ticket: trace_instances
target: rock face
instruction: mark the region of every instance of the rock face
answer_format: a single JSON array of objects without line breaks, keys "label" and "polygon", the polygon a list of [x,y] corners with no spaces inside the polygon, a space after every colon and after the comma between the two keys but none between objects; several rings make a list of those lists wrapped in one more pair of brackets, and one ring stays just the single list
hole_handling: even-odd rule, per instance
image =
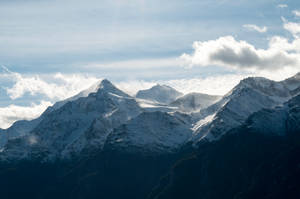
[{"label": "rock face", "polygon": [[183,95],[183,94],[168,86],[164,85],[158,85],[146,90],[142,90],[137,93],[136,96],[137,98],[144,99],[148,100],[153,101],[164,104],[168,104],[172,102],[177,98]]}]

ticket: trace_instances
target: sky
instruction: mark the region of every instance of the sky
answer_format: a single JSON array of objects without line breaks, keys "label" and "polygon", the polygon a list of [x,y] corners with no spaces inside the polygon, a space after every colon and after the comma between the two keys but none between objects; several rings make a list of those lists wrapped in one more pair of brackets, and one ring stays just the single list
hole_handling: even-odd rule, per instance
[{"label": "sky", "polygon": [[278,81],[294,75],[300,68],[300,2],[296,0],[182,0],[84,0],[0,0],[0,128],[7,128],[15,121],[21,119],[31,119],[39,116],[47,107],[60,100],[70,97],[94,84],[105,77],[122,89],[133,95],[140,89],[149,88],[157,83],[169,85],[184,93],[197,92],[222,95],[229,91],[242,79],[249,76],[261,76]]}]

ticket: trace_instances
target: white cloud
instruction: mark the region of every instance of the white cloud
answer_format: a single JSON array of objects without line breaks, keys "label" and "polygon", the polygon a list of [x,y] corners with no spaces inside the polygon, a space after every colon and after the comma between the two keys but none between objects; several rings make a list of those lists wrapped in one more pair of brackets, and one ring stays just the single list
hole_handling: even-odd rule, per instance
[{"label": "white cloud", "polygon": [[256,25],[252,24],[247,24],[243,25],[243,27],[249,29],[247,30],[256,31],[262,33],[263,33],[267,32],[268,28],[266,26],[260,27]]},{"label": "white cloud", "polygon": [[279,8],[287,8],[289,6],[286,4],[280,4],[276,6]]},{"label": "white cloud", "polygon": [[300,10],[293,10],[293,12],[292,12],[296,17],[300,17]]},{"label": "white cloud", "polygon": [[12,72],[6,69],[7,73],[3,75],[10,76],[10,80],[14,82],[12,87],[6,88],[7,93],[12,100],[23,97],[27,93],[33,96],[38,95],[43,95],[53,101],[60,100],[70,97],[76,94],[82,90],[89,88],[93,84],[99,80],[92,76],[77,74],[65,75],[58,73],[53,75],[49,75],[50,80],[48,81],[42,78],[38,75],[24,76],[18,73]]},{"label": "white cloud", "polygon": [[285,18],[284,20],[284,27],[283,25],[284,29],[285,29],[291,33],[294,37],[295,38],[299,38],[300,32],[300,23],[290,22],[288,22]]},{"label": "white cloud", "polygon": [[210,66],[215,65],[224,66],[232,69],[255,70],[271,70],[271,71],[279,69],[286,67],[296,67],[299,63],[299,55],[294,53],[290,53],[281,49],[272,48],[264,49],[257,49],[252,45],[245,41],[237,41],[234,37],[230,36],[224,36],[226,37],[221,37],[215,40],[203,41],[205,42],[197,41],[193,43],[194,52],[191,54],[184,54],[180,57],[190,66],[196,65],[201,66]]},{"label": "white cloud", "polygon": [[278,36],[275,36],[271,38],[269,42],[269,48],[275,50],[280,50],[289,52],[293,52],[300,53],[300,39],[295,39],[290,42],[287,38],[282,37]]},{"label": "white cloud", "polygon": [[52,105],[52,103],[47,101],[43,101],[39,104],[32,104],[31,106],[27,107],[23,106],[11,105],[7,107],[0,107],[0,128],[7,128],[12,125],[15,121],[20,120],[30,120],[38,117],[47,107]]},{"label": "white cloud", "polygon": [[127,92],[132,95],[134,95],[140,90],[147,89],[157,84],[168,85],[185,94],[192,92],[197,92],[215,95],[223,95],[229,91],[242,80],[242,79],[254,75],[248,74],[230,74],[226,75],[222,75],[205,77],[194,78],[188,79],[161,80],[157,81],[130,81],[118,82],[116,85],[121,89]]}]

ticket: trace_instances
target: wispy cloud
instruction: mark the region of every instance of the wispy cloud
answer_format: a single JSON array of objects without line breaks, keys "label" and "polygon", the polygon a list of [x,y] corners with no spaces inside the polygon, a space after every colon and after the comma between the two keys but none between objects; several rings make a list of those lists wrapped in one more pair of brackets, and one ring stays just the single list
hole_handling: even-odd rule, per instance
[{"label": "wispy cloud", "polygon": [[169,80],[147,81],[135,81],[137,80],[129,81],[117,82],[116,85],[121,89],[131,94],[131,95],[135,95],[137,91],[150,88],[158,83],[168,85],[176,89],[181,92],[186,94],[192,92],[196,92],[209,94],[216,95],[223,95],[230,91],[231,89],[239,83],[239,81],[247,77],[256,76],[260,76],[268,78],[276,81],[280,81],[292,76],[296,74],[299,71],[296,69],[292,69],[286,68],[282,69],[282,73],[276,73],[269,71],[258,71],[245,73],[216,75],[206,77],[190,78],[177,79]]},{"label": "wispy cloud", "polygon": [[226,93],[232,89],[235,85],[239,83],[240,80],[246,77],[253,76],[253,74],[234,74],[220,75],[205,77],[192,78],[178,79],[169,80],[147,81],[138,81],[134,80],[130,81],[117,82],[116,85],[121,89],[131,94],[131,95],[135,95],[138,91],[143,89],[147,89],[157,84],[162,84],[170,86],[185,94],[192,92],[196,92],[217,95],[222,95]]},{"label": "wispy cloud", "polygon": [[263,33],[267,32],[268,28],[266,26],[260,27],[254,24],[246,24],[244,25],[243,26],[243,27],[248,29],[249,30],[256,31],[260,33]]},{"label": "wispy cloud", "polygon": [[287,8],[289,6],[286,4],[278,4],[277,7],[280,8]]}]

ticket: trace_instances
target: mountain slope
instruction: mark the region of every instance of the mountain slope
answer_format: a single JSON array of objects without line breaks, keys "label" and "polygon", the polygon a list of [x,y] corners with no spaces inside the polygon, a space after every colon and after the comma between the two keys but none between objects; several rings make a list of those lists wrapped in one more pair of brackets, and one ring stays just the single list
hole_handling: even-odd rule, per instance
[{"label": "mountain slope", "polygon": [[1,149],[7,144],[8,140],[12,139],[16,139],[16,138],[25,136],[32,130],[37,126],[42,119],[42,115],[38,118],[33,120],[28,121],[26,120],[16,121],[10,128],[1,130],[0,133],[0,149]]},{"label": "mountain slope", "polygon": [[35,119],[31,120],[26,120],[16,121],[12,126],[7,129],[1,129],[0,134],[0,149],[4,147],[4,145],[9,141],[7,140],[14,139],[20,137],[26,136],[31,131],[39,124],[39,122],[43,120],[44,116],[48,114],[53,111],[58,109],[68,102],[77,100],[81,97],[87,97],[89,93],[96,92],[99,85],[99,82],[87,89],[82,91],[78,94],[62,101],[57,102],[52,106],[48,107],[41,115],[41,116]]},{"label": "mountain slope", "polygon": [[164,112],[160,112],[145,112],[141,114],[127,123],[122,125],[109,135],[107,142],[106,147],[128,152],[129,153],[141,153],[145,154],[168,153],[173,153],[179,150],[181,146],[185,144],[187,140],[191,137],[192,131],[191,131],[189,123],[174,115],[169,114]]},{"label": "mountain slope", "polygon": [[[243,80],[233,89],[218,102],[215,104],[202,111],[202,115],[194,128],[195,133],[193,139],[196,143],[197,142],[203,139],[210,140],[218,139],[228,131],[240,125],[253,113],[265,108],[271,108],[280,105],[294,96],[294,94],[286,85],[286,81],[277,82],[263,78],[259,78],[247,78]],[[296,83],[300,88],[300,80]]]},{"label": "mountain slope", "polygon": [[247,128],[247,131],[254,131],[258,133],[266,134],[270,135],[287,136],[288,134],[292,134],[300,132],[300,95],[294,97],[287,102],[282,106],[271,109],[264,109],[255,113],[249,117],[245,124],[245,128]]}]

